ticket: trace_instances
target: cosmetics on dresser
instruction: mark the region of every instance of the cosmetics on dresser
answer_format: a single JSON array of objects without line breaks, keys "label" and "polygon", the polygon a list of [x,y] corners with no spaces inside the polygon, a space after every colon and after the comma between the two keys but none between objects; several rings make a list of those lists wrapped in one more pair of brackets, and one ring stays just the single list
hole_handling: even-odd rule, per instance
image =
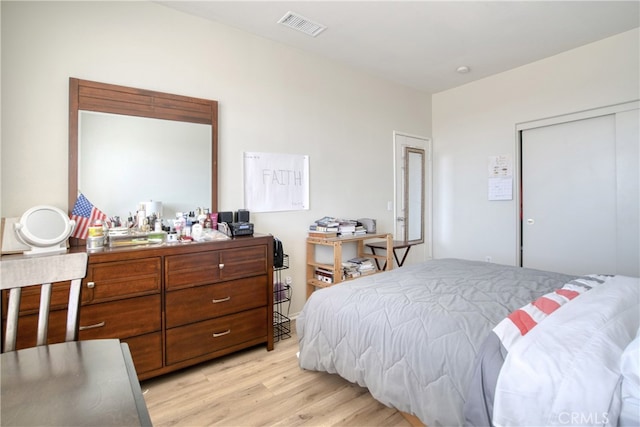
[{"label": "cosmetics on dresser", "polygon": [[139,230],[142,230],[144,226],[146,218],[145,204],[141,203],[139,206],[137,213],[137,226]]}]

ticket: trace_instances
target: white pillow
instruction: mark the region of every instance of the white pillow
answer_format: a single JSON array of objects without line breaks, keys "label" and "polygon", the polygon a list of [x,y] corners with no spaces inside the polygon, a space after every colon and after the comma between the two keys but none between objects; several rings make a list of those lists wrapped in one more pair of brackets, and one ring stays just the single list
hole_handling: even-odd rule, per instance
[{"label": "white pillow", "polygon": [[620,368],[622,377],[621,392],[621,411],[618,422],[619,426],[640,426],[640,328],[635,338],[626,348],[620,358]]}]

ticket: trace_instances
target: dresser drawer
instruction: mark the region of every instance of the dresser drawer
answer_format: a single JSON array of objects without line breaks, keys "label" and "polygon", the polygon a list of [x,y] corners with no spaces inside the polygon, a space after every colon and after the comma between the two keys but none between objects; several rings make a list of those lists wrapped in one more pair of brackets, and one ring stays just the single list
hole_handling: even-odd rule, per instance
[{"label": "dresser drawer", "polygon": [[[30,314],[28,315],[20,315],[18,323],[18,330],[16,344],[16,350],[36,346],[38,314]],[[47,339],[48,344],[64,342],[66,333],[66,325],[67,309],[51,311],[49,315],[49,319]],[[4,346],[4,333],[6,326],[6,319],[2,318],[2,342]],[[3,315],[7,312],[3,310]]]},{"label": "dresser drawer", "polygon": [[129,346],[134,364],[138,375],[142,374],[146,372],[162,368],[162,336],[161,332],[156,332],[154,333],[123,339],[122,342],[126,342]]},{"label": "dresser drawer", "polygon": [[220,270],[220,280],[229,280],[239,278],[250,277],[267,273],[267,249],[265,245],[255,246],[245,248],[231,249],[220,253],[220,263],[222,267]]},{"label": "dresser drawer", "polygon": [[267,249],[265,245],[240,248],[172,256],[168,256],[165,261],[165,286],[168,290],[213,283],[265,274],[268,268],[267,255]]},{"label": "dresser drawer", "polygon": [[80,313],[80,329],[79,336],[81,340],[93,339],[116,338],[124,339],[133,336],[161,330],[161,311],[160,294],[142,297],[132,298],[116,301],[82,306]]},{"label": "dresser drawer", "polygon": [[169,256],[165,258],[165,286],[167,290],[213,283],[220,280],[219,255],[219,251],[210,251],[200,253],[192,254]]},{"label": "dresser drawer", "polygon": [[267,276],[259,276],[246,279],[242,279],[210,285],[194,287],[171,292],[167,292],[165,305],[166,311],[166,323],[168,328],[195,322],[267,305]]},{"label": "dresser drawer", "polygon": [[[21,292],[20,304],[19,315],[37,314],[39,310],[40,298],[40,286],[23,288]],[[69,298],[70,281],[65,282],[57,282],[53,284],[51,293],[50,306],[51,311],[62,309],[66,310]],[[2,315],[4,321],[8,308],[8,300],[9,290],[2,291]]]},{"label": "dresser drawer", "polygon": [[161,257],[154,257],[137,260],[89,264],[86,278],[83,281],[82,298],[83,304],[102,302],[126,297],[146,295],[160,292],[161,286]]},{"label": "dresser drawer", "polygon": [[172,364],[200,356],[263,337],[267,338],[267,309],[264,307],[210,320],[170,329],[166,331],[167,349],[167,364]]}]

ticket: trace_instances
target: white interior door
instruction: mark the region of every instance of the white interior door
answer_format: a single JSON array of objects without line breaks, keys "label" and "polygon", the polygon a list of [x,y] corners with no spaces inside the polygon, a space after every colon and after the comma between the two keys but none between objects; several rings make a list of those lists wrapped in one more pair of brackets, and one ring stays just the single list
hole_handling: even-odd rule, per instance
[{"label": "white interior door", "polygon": [[[425,260],[431,258],[431,169],[431,141],[429,138],[394,132],[394,175],[395,179],[394,202],[394,219],[395,223],[394,236],[394,240],[404,240],[407,213],[406,215],[405,196],[407,185],[405,181],[405,148],[409,147],[421,149],[425,150],[424,165],[424,184],[423,189],[425,206],[422,214],[424,225],[424,243],[412,246],[405,262],[405,265]],[[402,258],[402,253],[398,255]]]},{"label": "white interior door", "polygon": [[[521,141],[522,230],[521,239],[521,262],[522,266],[572,274],[586,274],[590,273],[638,275],[638,237],[628,237],[629,233],[638,234],[638,151],[637,126],[634,140],[632,130],[627,136],[617,135],[616,113],[524,130]],[[630,256],[636,260],[623,261]]]}]

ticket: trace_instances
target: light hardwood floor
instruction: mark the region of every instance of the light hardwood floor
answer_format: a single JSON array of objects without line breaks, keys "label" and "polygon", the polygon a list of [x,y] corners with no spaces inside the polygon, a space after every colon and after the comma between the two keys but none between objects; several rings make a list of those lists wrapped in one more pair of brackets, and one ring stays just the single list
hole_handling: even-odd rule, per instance
[{"label": "light hardwood floor", "polygon": [[343,379],[336,375],[302,370],[298,366],[296,354],[298,348],[294,323],[292,337],[275,343],[275,350],[267,352],[265,346],[260,346],[167,375],[142,382],[141,386],[154,426],[299,426],[411,426],[397,410],[389,408],[374,400],[367,390]]}]

